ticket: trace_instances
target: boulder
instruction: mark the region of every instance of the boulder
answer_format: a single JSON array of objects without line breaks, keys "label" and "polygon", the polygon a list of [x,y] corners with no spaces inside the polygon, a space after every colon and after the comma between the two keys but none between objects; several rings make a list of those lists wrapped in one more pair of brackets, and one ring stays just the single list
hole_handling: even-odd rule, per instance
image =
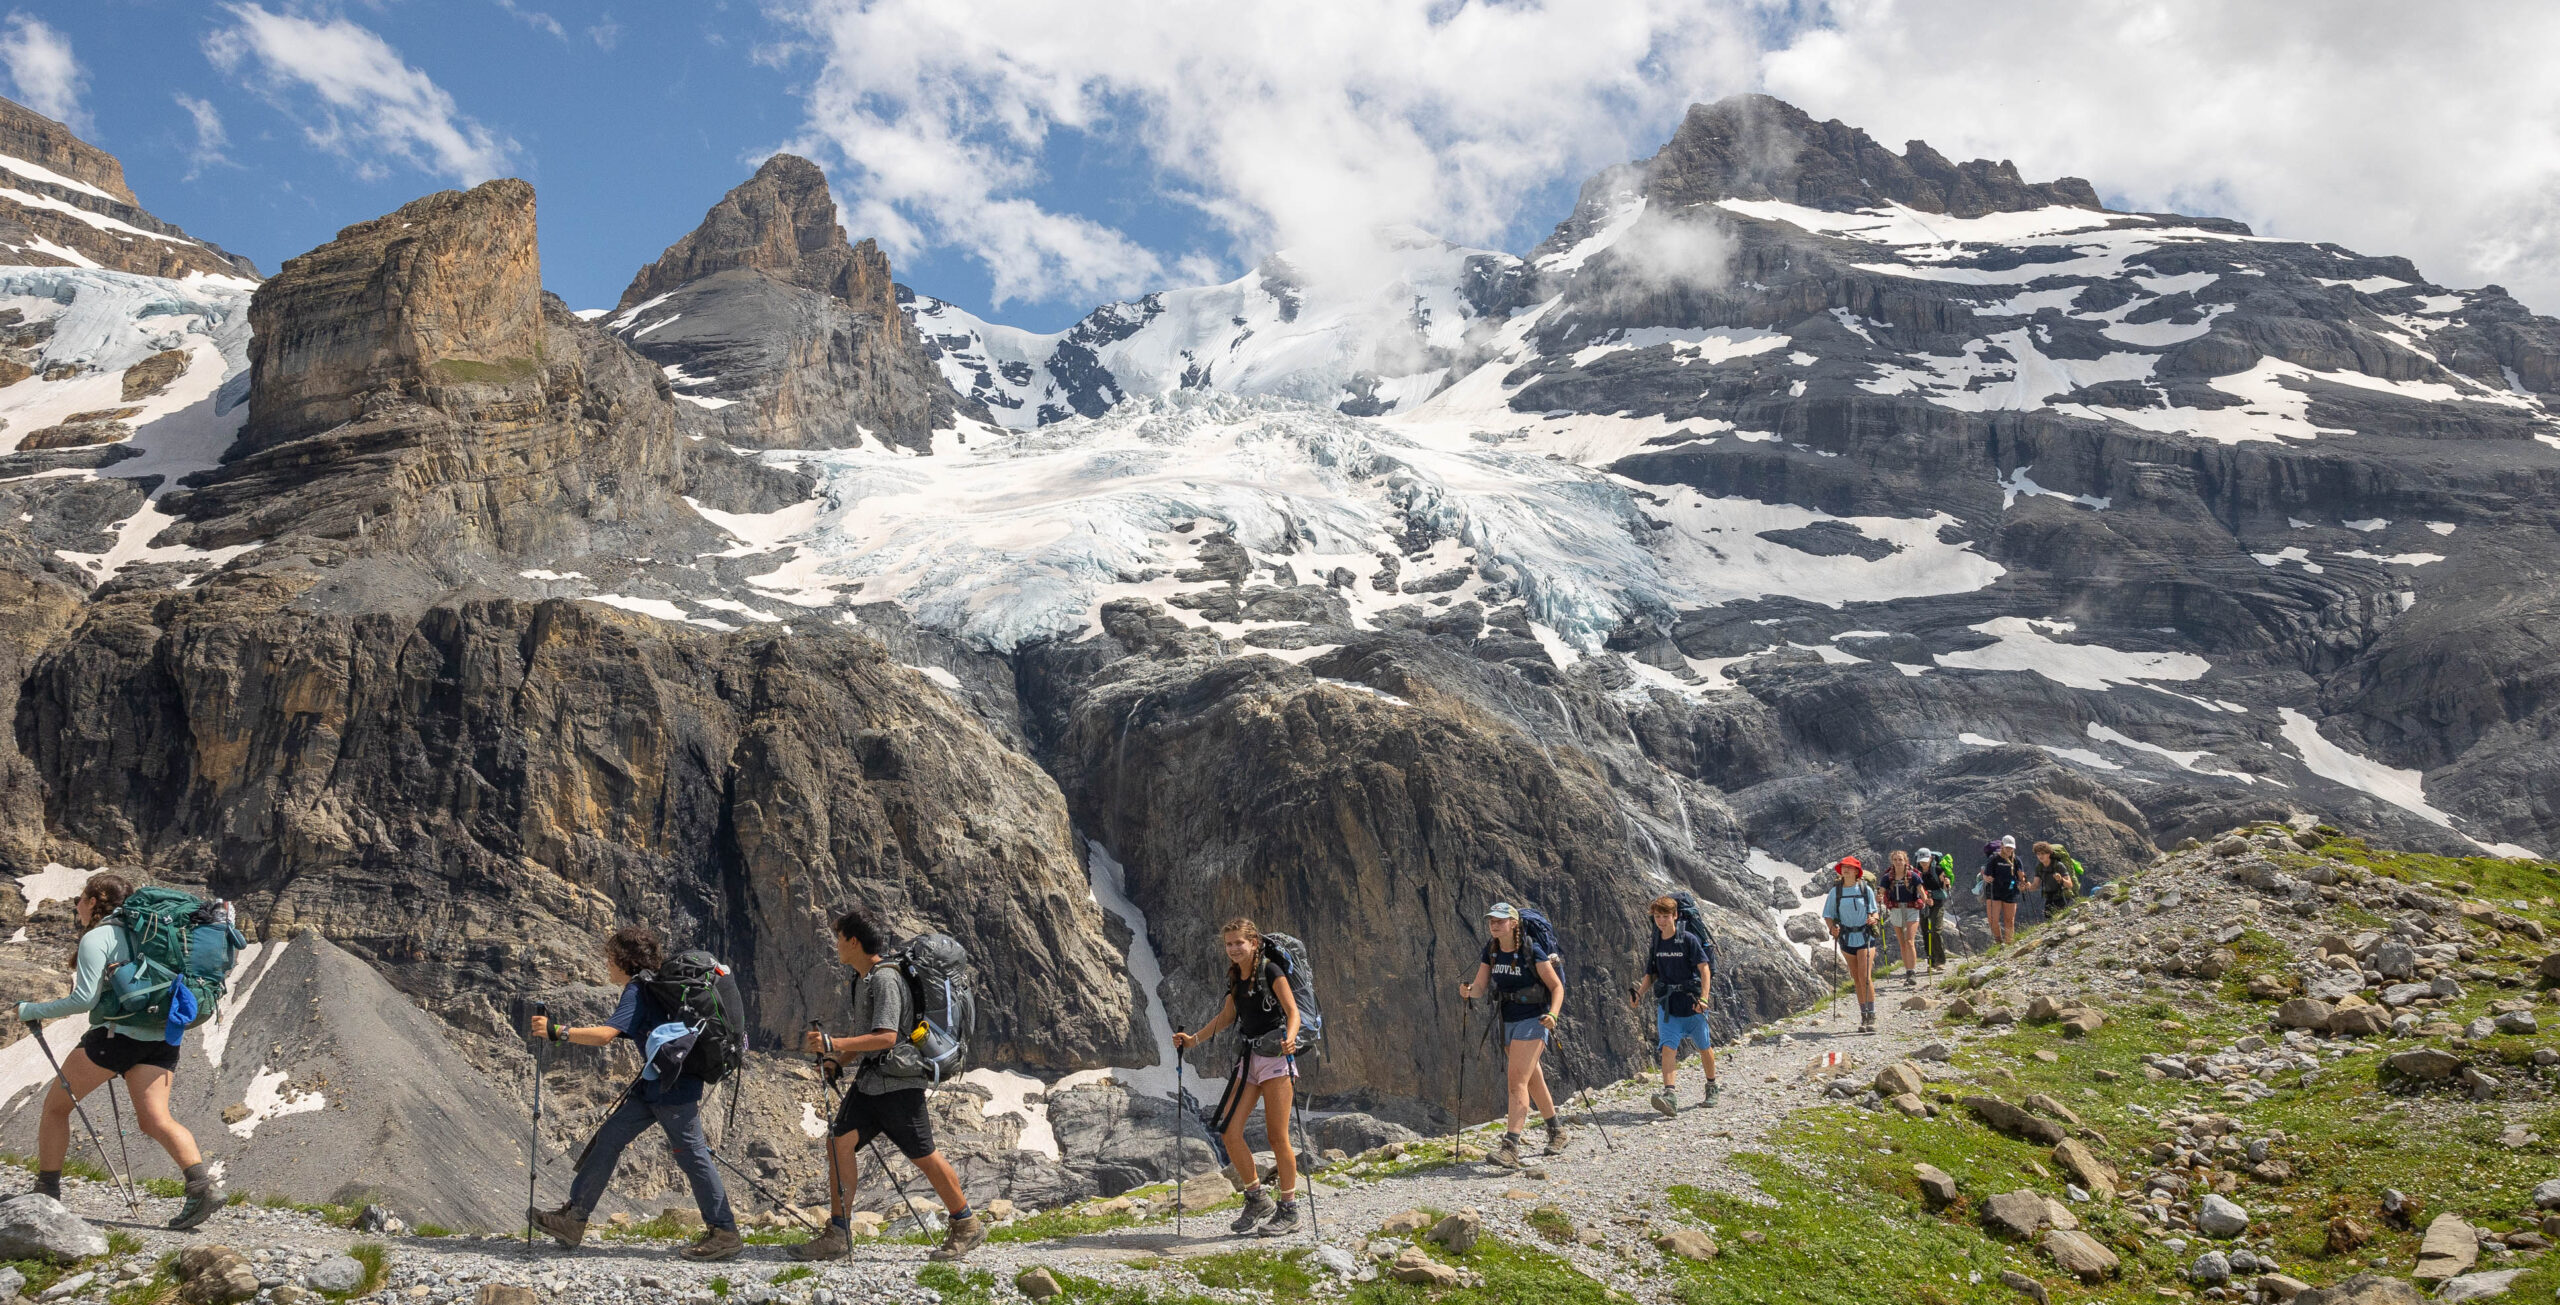
[{"label": "boulder", "polygon": [[2196,1210],[2195,1221],[2199,1230],[2208,1236],[2223,1239],[2237,1237],[2249,1227],[2250,1216],[2247,1210],[2219,1194],[2208,1194]]},{"label": "boulder", "polygon": [[2430,1285],[2441,1283],[2469,1272],[2477,1261],[2479,1247],[2476,1229],[2459,1215],[2449,1212],[2436,1216],[2426,1227],[2413,1277]]},{"label": "boulder", "polygon": [[2380,1008],[2368,1004],[2337,1009],[2330,1015],[2326,1031],[2334,1035],[2364,1037],[2382,1036],[2390,1032],[2390,1024]]},{"label": "boulder", "polygon": [[2457,1057],[2441,1049],[2426,1047],[2396,1053],[2385,1059],[2384,1068],[2391,1074],[2424,1082],[2445,1081],[2463,1067],[2463,1062]]},{"label": "boulder", "polygon": [[109,1253],[105,1236],[51,1197],[31,1192],[0,1203],[0,1260],[42,1260],[66,1264]]},{"label": "boulder", "polygon": [[2268,1273],[2259,1275],[2256,1284],[2262,1300],[2282,1305],[2296,1300],[2310,1290],[2309,1283],[2283,1274]]},{"label": "boulder", "polygon": [[1408,1247],[1395,1258],[1390,1269],[1390,1276],[1397,1281],[1409,1284],[1433,1287],[1456,1286],[1461,1277],[1454,1268],[1432,1259],[1418,1247]]},{"label": "boulder", "polygon": [[1925,1200],[1933,1209],[1942,1209],[1959,1200],[1959,1188],[1953,1177],[1937,1167],[1924,1163],[1914,1163],[1911,1171],[1921,1190]]},{"label": "boulder", "polygon": [[2543,1181],[2534,1188],[2532,1198],[2536,1208],[2544,1210],[2560,1210],[2560,1177]]},{"label": "boulder", "polygon": [[1475,1209],[1469,1208],[1442,1218],[1429,1232],[1428,1239],[1443,1246],[1453,1254],[1464,1255],[1471,1251],[1479,1237],[1481,1229],[1481,1216]]},{"label": "boulder", "polygon": [[2435,1299],[2439,1302],[2457,1302],[2485,1299],[2506,1295],[2516,1279],[2524,1273],[2522,1268],[2468,1274],[2446,1281],[2437,1292]]},{"label": "boulder", "polygon": [[2098,1199],[2111,1199],[2122,1182],[2115,1169],[2101,1161],[2087,1145],[2076,1139],[2067,1139],[2053,1147],[2053,1157],[2058,1168]]},{"label": "boulder", "polygon": [[1433,1226],[1434,1221],[1431,1216],[1418,1209],[1408,1209],[1390,1216],[1381,1223],[1379,1231],[1387,1235],[1406,1235],[1416,1233]]},{"label": "boulder", "polygon": [[2012,1270],[2002,1270],[2000,1277],[2003,1285],[2033,1301],[2038,1305],[2049,1305],[2049,1294],[2043,1283],[2028,1275]]},{"label": "boulder", "polygon": [[2026,1098],[2022,1104],[2028,1109],[2074,1128],[2084,1127],[2083,1121],[2063,1103],[2049,1094],[2037,1093]]},{"label": "boulder", "polygon": [[322,1259],[305,1274],[305,1282],[311,1289],[325,1293],[345,1293],[354,1291],[363,1284],[367,1274],[366,1266],[360,1261],[345,1255],[333,1255]]},{"label": "boulder", "polygon": [[2538,966],[2538,974],[2542,979],[2560,984],[2560,952],[2556,952],[2541,959]]},{"label": "boulder", "polygon": [[1420,1135],[1409,1128],[1365,1113],[1350,1112],[1307,1122],[1305,1130],[1308,1136],[1319,1148],[1338,1149],[1355,1155],[1381,1146],[1398,1143],[1409,1144],[1420,1141]]},{"label": "boulder", "polygon": [[1887,1103],[1899,1113],[1912,1118],[1926,1118],[1932,1113],[1931,1108],[1922,1096],[1916,1093],[1904,1093],[1889,1098]]},{"label": "boulder", "polygon": [[2026,1022],[2033,1024],[2050,1023],[2060,1019],[2062,1006],[2050,995],[2038,994],[2030,1000],[2024,1018]]},{"label": "boulder", "polygon": [[172,1274],[181,1284],[179,1298],[188,1305],[228,1305],[254,1297],[261,1290],[257,1275],[244,1258],[231,1248],[220,1245],[205,1245],[187,1248],[172,1265]]},{"label": "boulder", "polygon": [[2002,1134],[2047,1147],[2060,1143],[2068,1135],[2060,1125],[1999,1098],[1984,1096],[1967,1096],[1959,1103],[1988,1127]]},{"label": "boulder", "polygon": [[1926,1091],[1926,1081],[1917,1067],[1909,1062],[1900,1062],[1879,1071],[1872,1084],[1874,1090],[1879,1096],[1889,1098],[1906,1094],[1918,1094]]},{"label": "boulder", "polygon": [[533,1289],[519,1285],[487,1283],[479,1287],[473,1297],[473,1305],[537,1305],[539,1298]]},{"label": "boulder", "polygon": [[1034,1300],[1044,1300],[1059,1295],[1064,1289],[1055,1276],[1048,1268],[1034,1265],[1023,1269],[1015,1276],[1014,1285],[1025,1297]]},{"label": "boulder", "polygon": [[2414,983],[2397,983],[2384,988],[2381,993],[2381,999],[2384,1005],[2394,1008],[2406,1006],[2432,994],[2429,985]]},{"label": "boulder", "polygon": [[2410,979],[2416,973],[2417,959],[2415,951],[2406,943],[2395,940],[2381,943],[2373,951],[2367,963],[2386,979],[2398,981]]},{"label": "boulder", "polygon": [[2043,1240],[2044,1249],[2057,1265],[2086,1283],[2100,1282],[2117,1272],[2119,1257],[2090,1235],[2082,1231],[2057,1229],[2046,1233]]},{"label": "boulder", "polygon": [[2024,1189],[1994,1195],[1983,1205],[1983,1216],[1986,1227],[1995,1234],[2019,1240],[2029,1240],[2048,1222],[2047,1199],[2038,1193]]},{"label": "boulder", "polygon": [[2405,1280],[2372,1273],[2362,1273],[2328,1288],[2305,1291],[2293,1297],[2293,1305],[2424,1305],[2425,1298]]},{"label": "boulder", "polygon": [[2325,1029],[2333,1013],[2333,1008],[2328,1002],[2309,997],[2298,997],[2286,1001],[2279,1006],[2274,1015],[2274,1022],[2279,1028],[2314,1030]]},{"label": "boulder", "polygon": [[2108,1016],[2095,1008],[2079,1007],[2065,1012],[2059,1027],[2062,1034],[2067,1038],[2085,1037],[2095,1033],[2105,1025]]},{"label": "boulder", "polygon": [[0,1300],[14,1300],[21,1294],[26,1283],[25,1275],[14,1267],[0,1266]]},{"label": "boulder", "polygon": [[2232,1270],[2229,1259],[2220,1251],[2208,1251],[2198,1257],[2191,1265],[2187,1272],[2188,1279],[2200,1286],[2217,1286],[2229,1280]]},{"label": "boulder", "polygon": [[2538,1032],[2538,1021],[2536,1015],[2529,1011],[2510,1011],[2494,1017],[2494,1028],[2501,1033],[2521,1035],[2531,1035]]},{"label": "boulder", "polygon": [[1666,1256],[1678,1256],[1689,1260],[1702,1262],[1714,1259],[1719,1253],[1717,1245],[1703,1230],[1692,1228],[1680,1228],[1666,1232],[1655,1238],[1654,1245]]},{"label": "boulder", "polygon": [[2325,1250],[2333,1257],[2351,1254],[2371,1241],[2371,1232],[2349,1216],[2339,1215],[2329,1220],[2325,1226]]}]

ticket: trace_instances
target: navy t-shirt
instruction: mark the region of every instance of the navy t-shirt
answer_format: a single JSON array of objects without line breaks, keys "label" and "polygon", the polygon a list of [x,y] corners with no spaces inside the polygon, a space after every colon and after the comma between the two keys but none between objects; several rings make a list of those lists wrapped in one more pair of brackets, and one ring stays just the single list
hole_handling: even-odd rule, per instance
[{"label": "navy t-shirt", "polygon": [[1524,931],[1519,951],[1500,951],[1489,939],[1484,946],[1482,960],[1490,969],[1491,983],[1501,1001],[1501,1018],[1507,1023],[1535,1019],[1545,1014],[1549,1007],[1549,994],[1537,970],[1538,962],[1552,958],[1552,953],[1540,953]]},{"label": "navy t-shirt", "polygon": [[1686,929],[1675,929],[1670,939],[1656,937],[1652,942],[1647,966],[1654,982],[1656,1000],[1663,1003],[1673,1016],[1686,1016],[1695,1013],[1698,982],[1697,967],[1707,963],[1706,950],[1699,940]]},{"label": "navy t-shirt", "polygon": [[1240,1036],[1248,1042],[1286,1026],[1286,1012],[1281,1006],[1272,987],[1274,981],[1288,976],[1288,969],[1266,956],[1257,962],[1251,978],[1236,978],[1230,966],[1230,990],[1236,1013],[1236,1022]]}]

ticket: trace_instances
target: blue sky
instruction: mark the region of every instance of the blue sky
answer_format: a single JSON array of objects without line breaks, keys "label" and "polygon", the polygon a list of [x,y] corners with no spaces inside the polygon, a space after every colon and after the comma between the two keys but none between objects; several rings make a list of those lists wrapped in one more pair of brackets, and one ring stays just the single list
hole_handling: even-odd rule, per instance
[{"label": "blue sky", "polygon": [[1690,102],[1758,88],[1893,144],[1921,137],[1952,157],[2012,158],[2030,178],[2082,175],[2114,204],[2239,217],[2264,232],[2410,256],[2440,284],[2502,283],[2540,311],[2560,310],[2560,93],[2539,52],[2560,46],[2560,5],[2487,0],[2461,25],[2389,0],[2239,6],[2175,0],[2059,6],[2012,0],[1361,0],[1222,6],[1167,0],[313,0],[0,0],[0,86],[118,154],[148,208],[267,267],[421,194],[502,174],[527,177],[540,193],[546,282],[576,307],[601,306],[770,150],[795,147],[827,167],[854,237],[880,236],[901,281],[1001,322],[1055,330],[1106,299],[1235,276],[1275,247],[1352,277],[1377,225],[1405,222],[1469,244],[1524,251],[1564,216],[1583,177],[1659,146]]}]

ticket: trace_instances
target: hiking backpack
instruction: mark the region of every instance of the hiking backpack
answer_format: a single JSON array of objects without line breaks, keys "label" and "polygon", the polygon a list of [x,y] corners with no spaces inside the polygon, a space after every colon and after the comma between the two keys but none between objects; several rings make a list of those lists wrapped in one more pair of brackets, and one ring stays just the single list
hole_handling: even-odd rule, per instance
[{"label": "hiking backpack", "polygon": [[915,1025],[905,1040],[883,1057],[880,1071],[895,1077],[919,1078],[938,1083],[957,1076],[966,1064],[967,1038],[976,1026],[976,1009],[967,953],[957,940],[943,933],[928,933],[915,938],[884,959],[907,983]]},{"label": "hiking backpack", "polygon": [[[1702,908],[1693,894],[1684,889],[1676,889],[1669,894],[1675,904],[1678,915],[1678,929],[1688,931],[1699,943],[1712,980],[1716,964],[1715,946],[1707,928]],[[1702,991],[1693,1000],[1702,1008],[1706,1005],[1708,994]]]},{"label": "hiking backpack", "polygon": [[681,1064],[681,1073],[716,1084],[741,1064],[747,1047],[744,1006],[731,971],[707,951],[689,950],[670,958],[653,973],[642,978],[644,990],[682,1022],[691,1026],[695,1037]]},{"label": "hiking backpack", "polygon": [[[1262,958],[1279,967],[1290,983],[1300,1020],[1299,1045],[1280,1054],[1305,1054],[1315,1049],[1321,1041],[1323,1020],[1313,987],[1311,965],[1305,944],[1295,936],[1278,933],[1262,934]],[[1276,997],[1266,985],[1262,994],[1267,1009],[1276,1007]]]},{"label": "hiking backpack", "polygon": [[2050,848],[2056,864],[2051,868],[2060,871],[2066,876],[2062,891],[2056,895],[2062,903],[2072,902],[2080,896],[2084,883],[2085,869],[2063,846],[2056,844]]},{"label": "hiking backpack", "polygon": [[[1862,883],[1857,886],[1866,904],[1867,916],[1863,923],[1855,926],[1849,925],[1841,917],[1840,904],[1845,900],[1847,884],[1835,885],[1831,892],[1834,921],[1841,925],[1843,945],[1855,947],[1871,945],[1882,937],[1877,928],[1879,917],[1879,903],[1871,884]],[[1864,941],[1854,944],[1848,943],[1848,938],[1853,935]]]},{"label": "hiking backpack", "polygon": [[238,951],[248,943],[233,925],[231,907],[220,900],[206,901],[174,888],[146,887],[132,892],[107,919],[125,933],[135,958],[112,969],[90,1014],[96,1023],[134,1023],[157,1019],[180,1031],[210,1018],[223,994]]},{"label": "hiking backpack", "polygon": [[1545,959],[1558,957],[1557,936],[1551,921],[1540,909],[1533,906],[1519,907],[1522,938],[1534,955],[1542,954]]}]

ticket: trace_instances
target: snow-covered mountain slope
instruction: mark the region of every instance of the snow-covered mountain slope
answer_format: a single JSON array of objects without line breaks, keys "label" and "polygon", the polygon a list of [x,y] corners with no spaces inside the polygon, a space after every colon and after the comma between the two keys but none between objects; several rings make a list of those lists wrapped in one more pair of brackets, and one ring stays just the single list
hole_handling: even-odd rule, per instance
[{"label": "snow-covered mountain slope", "polygon": [[1460,247],[1409,227],[1377,231],[1377,245],[1352,277],[1310,279],[1287,250],[1225,285],[1166,291],[1103,306],[1066,331],[1044,335],[986,322],[943,300],[910,295],[904,305],[956,391],[987,406],[999,424],[1018,429],[1101,414],[1124,399],[1196,388],[1288,398],[1368,415],[1409,404],[1435,389],[1481,319],[1507,311],[1520,280],[1521,260],[1505,254]]}]

